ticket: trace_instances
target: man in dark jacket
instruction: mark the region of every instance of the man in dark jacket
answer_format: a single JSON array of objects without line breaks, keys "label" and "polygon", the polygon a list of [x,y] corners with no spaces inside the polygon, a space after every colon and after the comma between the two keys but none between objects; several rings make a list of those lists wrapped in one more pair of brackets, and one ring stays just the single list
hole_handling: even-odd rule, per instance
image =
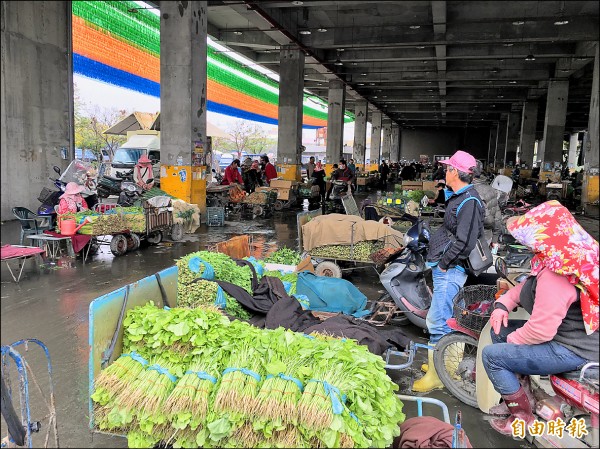
[{"label": "man in dark jacket", "polygon": [[[446,185],[453,190],[447,193],[448,199],[446,206],[443,225],[430,238],[427,262],[431,267],[434,286],[432,301],[426,320],[430,336],[430,345],[436,344],[442,336],[451,331],[446,322],[453,314],[453,299],[466,282],[467,276],[465,268],[465,261],[475,246],[481,230],[484,216],[484,211],[481,199],[471,183],[477,164],[473,156],[463,151],[457,151],[451,158],[440,162],[447,165],[446,174]],[[415,382],[412,389],[417,392],[426,392],[443,387],[433,365],[433,351],[430,349],[428,370],[425,376]]]}]

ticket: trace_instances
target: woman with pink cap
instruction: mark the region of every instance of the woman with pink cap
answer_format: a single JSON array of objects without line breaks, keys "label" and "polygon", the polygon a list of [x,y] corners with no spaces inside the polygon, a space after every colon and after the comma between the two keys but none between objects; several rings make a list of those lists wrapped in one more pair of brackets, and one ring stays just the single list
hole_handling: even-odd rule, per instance
[{"label": "woman with pink cap", "polygon": [[134,168],[133,175],[133,179],[136,184],[144,190],[150,190],[154,185],[152,162],[145,153],[139,159],[137,163]]},{"label": "woman with pink cap", "polygon": [[69,182],[66,186],[65,192],[60,198],[58,206],[58,214],[73,213],[89,209],[87,204],[80,193],[84,190],[84,187],[74,182]]}]

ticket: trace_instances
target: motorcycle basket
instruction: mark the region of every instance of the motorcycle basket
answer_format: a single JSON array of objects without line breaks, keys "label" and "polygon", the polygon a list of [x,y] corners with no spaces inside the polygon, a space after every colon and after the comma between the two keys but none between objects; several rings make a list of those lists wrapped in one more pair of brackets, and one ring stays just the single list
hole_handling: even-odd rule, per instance
[{"label": "motorcycle basket", "polygon": [[62,195],[62,192],[61,192],[44,187],[40,193],[38,197],[38,201],[43,204],[53,204],[55,201],[54,197],[58,194],[58,195]]},{"label": "motorcycle basket", "polygon": [[497,286],[483,285],[473,285],[465,287],[458,292],[453,301],[453,314],[458,324],[466,328],[479,334],[489,319],[493,308],[493,304],[497,290]]}]

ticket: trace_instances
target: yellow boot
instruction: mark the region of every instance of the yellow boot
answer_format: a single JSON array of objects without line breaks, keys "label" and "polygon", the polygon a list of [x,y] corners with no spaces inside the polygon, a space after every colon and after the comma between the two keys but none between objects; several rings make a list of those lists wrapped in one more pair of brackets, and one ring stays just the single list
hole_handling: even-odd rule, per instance
[{"label": "yellow boot", "polygon": [[428,369],[425,375],[413,383],[412,391],[417,392],[423,393],[431,391],[436,389],[440,389],[444,387],[436,372],[433,359],[434,350],[428,350]]},{"label": "yellow boot", "polygon": [[427,372],[429,368],[429,364],[426,363],[421,365],[421,371],[423,371],[424,373],[428,373]]}]

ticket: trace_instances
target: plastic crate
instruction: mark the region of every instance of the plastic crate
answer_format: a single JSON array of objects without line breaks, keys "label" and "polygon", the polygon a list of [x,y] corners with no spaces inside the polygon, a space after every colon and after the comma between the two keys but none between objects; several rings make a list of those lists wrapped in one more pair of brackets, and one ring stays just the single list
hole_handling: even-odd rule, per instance
[{"label": "plastic crate", "polygon": [[222,207],[207,207],[206,211],[207,217],[207,226],[224,226],[225,216],[225,209]]}]

